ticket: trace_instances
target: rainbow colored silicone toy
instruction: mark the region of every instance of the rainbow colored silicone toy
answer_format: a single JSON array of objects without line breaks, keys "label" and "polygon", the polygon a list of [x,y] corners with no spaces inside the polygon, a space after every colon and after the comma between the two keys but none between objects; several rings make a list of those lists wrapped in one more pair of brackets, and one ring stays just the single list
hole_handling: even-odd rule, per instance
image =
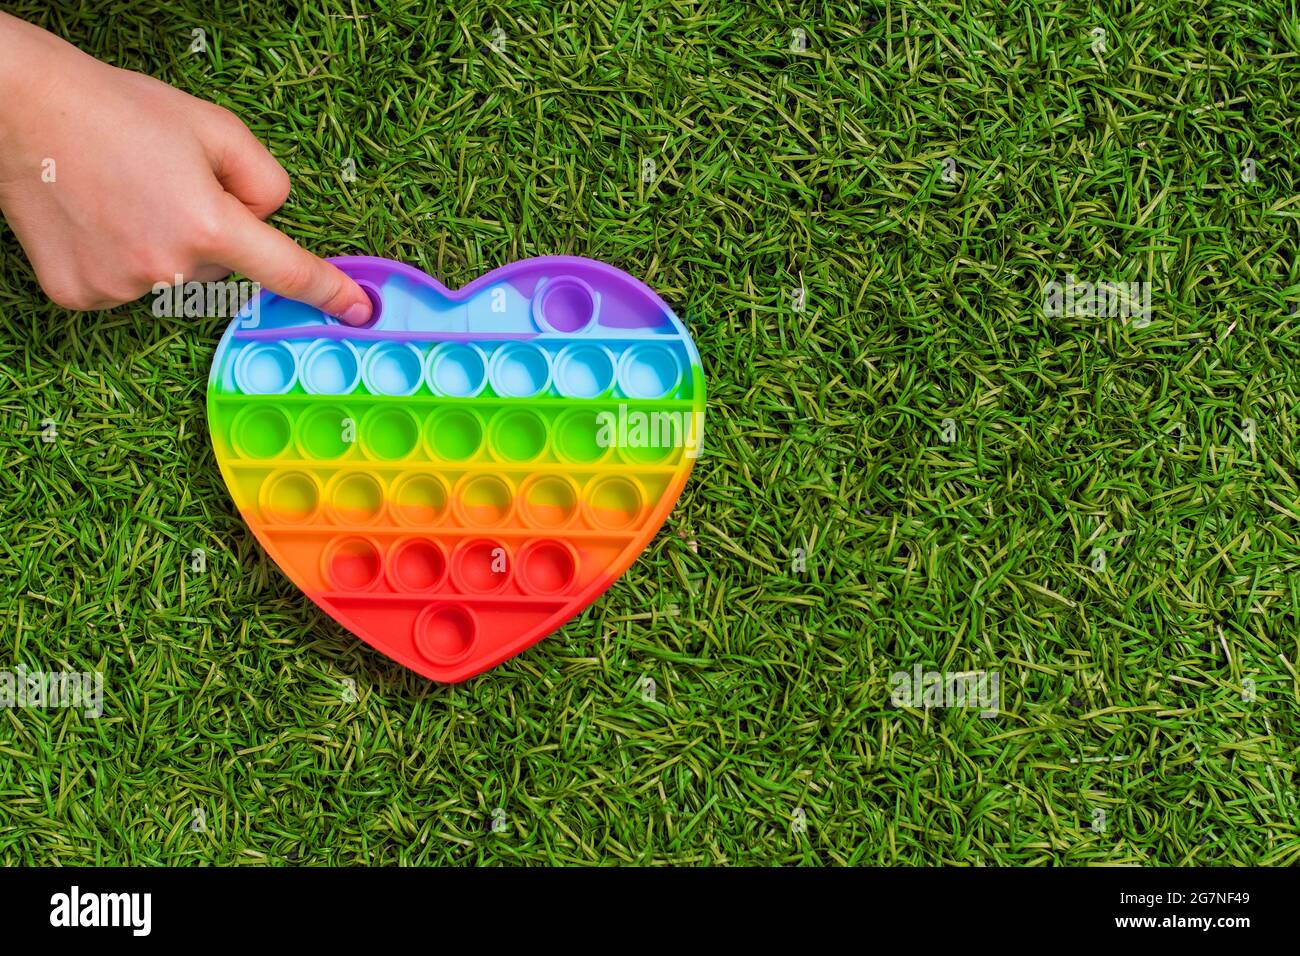
[{"label": "rainbow colored silicone toy", "polygon": [[242,514],[264,547],[296,585],[337,621],[387,656],[436,681],[462,681],[524,650],[569,620],[604,592],[648,544],[675,504],[700,448],[706,393],[698,354],[683,324],[647,285],[608,264],[575,257],[545,257],[510,263],[453,292],[415,268],[380,258],[347,257],[331,260],[362,285],[374,303],[377,317],[368,328],[349,328],[300,303],[262,292],[232,323],[216,350],[208,390],[209,427],[223,476]]}]

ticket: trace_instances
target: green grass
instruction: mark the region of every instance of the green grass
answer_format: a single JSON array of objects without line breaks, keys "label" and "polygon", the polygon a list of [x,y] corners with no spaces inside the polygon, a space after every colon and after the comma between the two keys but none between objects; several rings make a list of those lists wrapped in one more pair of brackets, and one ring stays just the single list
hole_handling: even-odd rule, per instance
[{"label": "green grass", "polygon": [[[1292,5],[1154,1],[1129,14],[1077,3],[569,4],[389,3],[383,16],[334,0],[301,15],[278,3],[24,3],[8,6],[115,64],[142,70],[238,111],[293,175],[294,195],[274,222],[320,254],[366,253],[406,260],[455,286],[512,259],[565,252],[602,258],[646,279],[688,321],[709,375],[708,447],[669,522],[634,567],[579,619],[520,657],[460,687],[433,686],[369,651],[304,599],[262,553],[225,493],[205,430],[204,384],[222,320],[155,320],[145,302],[100,315],[70,315],[44,301],[11,234],[0,243],[0,668],[104,670],[107,713],[97,722],[63,710],[0,710],[0,861],[32,863],[516,863],[1293,864],[1300,860],[1300,487],[1300,343],[1295,102],[1300,102],[1300,30]],[[890,673],[923,667],[1000,673],[1002,713],[892,708]],[[1042,314],[1042,287],[1067,275],[1152,283],[1153,323]],[[206,29],[210,55],[188,53],[192,28]],[[205,573],[186,570],[195,547],[209,552]],[[39,440],[43,418],[57,421],[57,442]],[[494,25],[505,31],[505,55],[489,49]],[[1244,158],[1258,159],[1257,182],[1241,179]],[[1092,28],[1106,30],[1106,52],[1090,50]]]}]

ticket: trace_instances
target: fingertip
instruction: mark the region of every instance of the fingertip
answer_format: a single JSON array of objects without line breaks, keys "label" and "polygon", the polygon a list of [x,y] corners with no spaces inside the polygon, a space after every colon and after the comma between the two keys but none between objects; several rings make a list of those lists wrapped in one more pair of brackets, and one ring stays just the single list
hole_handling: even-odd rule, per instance
[{"label": "fingertip", "polygon": [[372,324],[379,306],[355,280],[333,264],[309,252],[272,226],[258,219],[232,196],[231,203],[237,208],[227,228],[223,230],[224,248],[218,252],[218,261],[260,283],[266,290],[315,308],[351,327]]},{"label": "fingertip", "polygon": [[341,322],[354,327],[366,325],[373,320],[376,304],[364,288],[340,269],[337,274],[343,278],[344,287],[334,299],[340,303],[337,307],[333,301],[327,311]]},{"label": "fingertip", "polygon": [[363,295],[364,304],[360,302],[354,302],[348,306],[336,317],[344,324],[355,327],[363,326],[369,322],[372,316],[373,310],[369,300]]}]

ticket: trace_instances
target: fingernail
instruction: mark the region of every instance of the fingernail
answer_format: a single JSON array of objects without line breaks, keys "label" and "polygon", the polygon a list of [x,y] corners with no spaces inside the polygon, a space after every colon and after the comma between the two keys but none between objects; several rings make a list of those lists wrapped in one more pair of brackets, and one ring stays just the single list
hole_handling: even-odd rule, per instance
[{"label": "fingernail", "polygon": [[360,326],[365,324],[371,317],[371,309],[368,304],[354,303],[345,310],[339,318],[344,323],[353,326]]}]

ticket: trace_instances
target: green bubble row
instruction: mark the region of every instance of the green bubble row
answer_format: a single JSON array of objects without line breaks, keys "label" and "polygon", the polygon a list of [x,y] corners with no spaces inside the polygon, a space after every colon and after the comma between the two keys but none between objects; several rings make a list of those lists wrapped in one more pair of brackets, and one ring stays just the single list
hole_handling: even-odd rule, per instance
[{"label": "green bubble row", "polygon": [[450,463],[470,463],[489,460],[511,465],[526,464],[551,457],[565,463],[587,466],[607,463],[612,459],[639,466],[664,465],[679,459],[684,450],[670,445],[626,446],[604,440],[597,411],[580,408],[567,409],[552,417],[530,408],[504,407],[486,415],[467,407],[439,407],[418,415],[409,407],[390,405],[373,406],[356,418],[346,406],[331,404],[301,408],[260,402],[241,409],[231,421],[227,443],[235,455],[244,460],[265,461],[297,457],[307,460],[329,461],[360,457],[377,463],[399,463],[424,457]]}]

